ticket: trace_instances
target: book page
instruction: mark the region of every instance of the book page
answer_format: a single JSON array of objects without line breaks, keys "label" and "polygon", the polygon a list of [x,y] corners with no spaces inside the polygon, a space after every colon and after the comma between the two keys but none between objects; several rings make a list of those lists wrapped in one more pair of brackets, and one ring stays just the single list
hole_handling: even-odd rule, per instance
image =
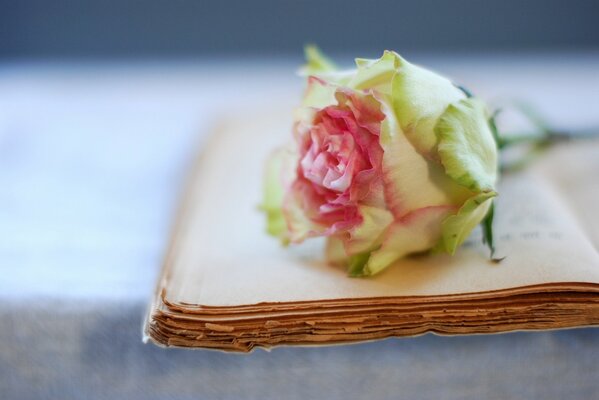
[{"label": "book page", "polygon": [[[323,240],[310,240],[301,245],[284,248],[276,240],[265,233],[265,217],[257,208],[260,203],[264,162],[271,150],[290,139],[291,112],[266,114],[259,118],[229,121],[224,128],[216,132],[204,151],[191,185],[175,236],[167,266],[163,295],[168,303],[210,306],[239,306],[266,303],[300,302],[342,299],[443,295],[477,293],[548,284],[573,287],[576,282],[599,286],[599,254],[589,239],[590,231],[579,223],[580,214],[570,209],[578,203],[563,199],[561,186],[552,181],[547,168],[535,167],[523,173],[505,176],[500,185],[495,217],[497,256],[506,258],[500,263],[489,262],[488,251],[481,243],[481,232],[477,229],[455,256],[440,255],[412,257],[399,261],[379,275],[364,279],[348,278],[344,270],[327,265],[323,260]],[[579,164],[576,174],[585,168]]]},{"label": "book page", "polygon": [[535,163],[533,170],[545,176],[550,183],[555,187],[560,196],[568,207],[573,213],[576,219],[593,244],[595,248],[599,250],[599,139],[594,139],[583,140],[560,143],[552,148]]}]

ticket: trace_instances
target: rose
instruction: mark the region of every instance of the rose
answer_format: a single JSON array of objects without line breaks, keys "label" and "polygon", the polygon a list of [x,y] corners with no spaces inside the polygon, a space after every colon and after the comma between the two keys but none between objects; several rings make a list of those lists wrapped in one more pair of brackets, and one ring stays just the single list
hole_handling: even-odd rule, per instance
[{"label": "rose", "polygon": [[496,193],[497,167],[497,148],[484,104],[439,75],[409,63],[394,52],[387,52],[378,60],[356,59],[356,70],[340,71],[314,48],[307,48],[308,65],[303,69],[308,78],[307,89],[294,124],[295,144],[276,151],[268,163],[263,208],[268,213],[268,232],[286,242],[298,243],[309,237],[328,236],[327,257],[330,262],[348,264],[350,275],[374,275],[405,255],[432,249],[453,253],[490,211]]}]

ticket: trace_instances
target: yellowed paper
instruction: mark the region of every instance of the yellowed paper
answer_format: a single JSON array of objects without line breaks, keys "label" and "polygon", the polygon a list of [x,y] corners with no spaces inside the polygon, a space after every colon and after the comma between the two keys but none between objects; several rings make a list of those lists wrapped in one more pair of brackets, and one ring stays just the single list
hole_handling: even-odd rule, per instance
[{"label": "yellowed paper", "polygon": [[[596,297],[599,293],[599,254],[597,250],[598,211],[582,209],[598,202],[597,178],[588,178],[588,174],[598,173],[599,142],[587,143],[583,146],[567,146],[551,154],[524,173],[504,177],[499,189],[500,195],[496,208],[496,228],[497,256],[507,256],[501,263],[490,262],[477,230],[454,258],[445,255],[412,257],[398,262],[380,275],[365,279],[348,278],[343,270],[326,265],[323,261],[323,241],[313,240],[296,247],[284,248],[274,239],[266,235],[264,216],[258,211],[264,162],[272,149],[288,140],[290,115],[282,113],[230,121],[210,141],[194,174],[149,319],[147,331],[158,342],[174,345],[211,347],[248,350],[255,344],[266,346],[282,343],[331,343],[437,331],[446,333],[495,332],[516,329],[547,329],[598,322]],[[459,309],[470,306],[481,307],[467,318]],[[436,303],[453,311],[444,314],[428,304]],[[567,165],[577,165],[569,173]]]}]

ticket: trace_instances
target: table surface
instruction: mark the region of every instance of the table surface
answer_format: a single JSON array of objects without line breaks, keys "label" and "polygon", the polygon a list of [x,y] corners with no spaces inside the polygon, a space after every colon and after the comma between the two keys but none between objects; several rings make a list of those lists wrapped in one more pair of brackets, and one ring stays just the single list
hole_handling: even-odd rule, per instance
[{"label": "table surface", "polygon": [[[285,60],[216,60],[191,62],[89,63],[0,63],[0,319],[0,392],[3,398],[198,398],[294,398],[366,396],[373,398],[539,398],[599,398],[599,331],[591,329],[451,338],[431,336],[331,348],[286,348],[241,357],[205,351],[165,350],[141,343],[141,322],[158,272],[187,168],[207,134],[223,115],[230,116],[243,107],[267,107],[274,102],[291,101],[302,92],[302,81],[294,76],[295,65]],[[584,127],[599,123],[599,53],[466,56],[419,55],[415,60],[440,70],[494,103],[516,98],[534,103],[555,126]]]}]

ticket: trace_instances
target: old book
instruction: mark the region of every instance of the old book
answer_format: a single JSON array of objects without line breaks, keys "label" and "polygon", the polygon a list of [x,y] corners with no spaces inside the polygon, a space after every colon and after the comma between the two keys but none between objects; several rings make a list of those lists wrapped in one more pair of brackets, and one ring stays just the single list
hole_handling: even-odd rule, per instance
[{"label": "old book", "polygon": [[496,229],[497,255],[506,257],[501,263],[493,263],[481,243],[481,232],[476,230],[456,255],[415,256],[400,261],[379,275],[364,279],[347,277],[344,270],[327,265],[323,260],[323,241],[313,240],[295,247],[285,248],[265,233],[264,217],[258,210],[264,161],[271,150],[288,139],[291,114],[273,113],[265,115],[227,120],[212,136],[193,171],[144,329],[146,339],[165,346],[199,347],[244,352],[281,345],[326,345],[416,335],[428,332],[451,335],[578,327],[599,324],[599,142],[570,143],[555,147],[524,172],[503,176],[496,211]]}]

